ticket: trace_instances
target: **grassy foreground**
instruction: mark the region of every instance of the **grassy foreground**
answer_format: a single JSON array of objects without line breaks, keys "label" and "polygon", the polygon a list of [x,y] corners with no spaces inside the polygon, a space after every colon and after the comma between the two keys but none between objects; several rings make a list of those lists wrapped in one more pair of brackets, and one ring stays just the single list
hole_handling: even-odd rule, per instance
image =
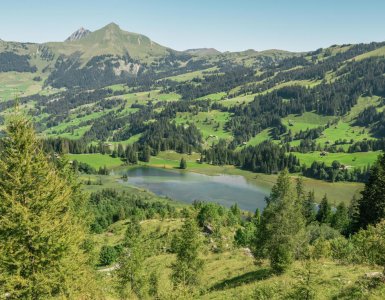
[{"label": "grassy foreground", "polygon": [[[284,299],[300,280],[300,274],[306,270],[304,263],[297,261],[284,275],[276,275],[272,273],[267,261],[263,261],[259,264],[255,264],[255,260],[246,249],[233,247],[229,239],[227,250],[221,253],[209,252],[210,242],[206,242],[202,255],[205,265],[200,284],[197,288],[196,294],[190,294],[191,298],[200,299]],[[314,272],[312,285],[317,299],[349,299],[343,295],[351,289],[369,272],[381,271],[381,268],[367,265],[348,265],[325,259],[313,261],[311,267]],[[159,293],[163,300],[175,296],[175,292],[169,277],[171,271],[170,266],[175,260],[175,255],[165,252],[149,258],[145,261],[145,269],[147,273],[155,271],[159,276]],[[144,234],[155,232],[173,234],[183,223],[181,219],[169,219],[161,220],[153,219],[140,222]],[[116,245],[122,242],[127,224],[124,220],[110,226],[109,231],[95,236],[96,246],[107,245]],[[111,300],[119,299],[111,286],[114,279],[114,273],[100,271],[102,281]],[[380,288],[370,295],[370,299],[383,299],[385,292],[385,288]]]}]

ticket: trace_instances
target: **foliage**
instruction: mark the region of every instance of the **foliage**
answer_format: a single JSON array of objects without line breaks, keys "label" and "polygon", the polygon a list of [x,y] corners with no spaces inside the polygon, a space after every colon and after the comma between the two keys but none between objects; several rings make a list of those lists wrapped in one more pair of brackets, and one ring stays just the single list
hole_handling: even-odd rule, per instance
[{"label": "foliage", "polygon": [[61,297],[77,298],[99,297],[91,290],[93,279],[93,275],[88,265],[87,253],[81,248],[86,238],[85,198],[69,171],[63,163],[56,168],[47,158],[41,147],[34,132],[32,124],[23,117],[16,115],[11,118],[7,125],[6,137],[2,141],[2,152],[0,163],[0,235],[2,242],[0,246],[0,295],[9,294],[11,299],[38,299],[50,297]]},{"label": "foliage", "polygon": [[184,224],[177,237],[177,239],[174,245],[176,254],[176,261],[172,265],[172,273],[171,277],[174,284],[176,285],[189,286],[199,284],[200,274],[203,269],[203,260],[199,258],[199,251],[202,245],[202,243],[198,227],[193,219],[186,219]]},{"label": "foliage", "polygon": [[385,218],[385,156],[383,153],[378,159],[375,165],[372,167],[369,179],[362,194],[361,198],[358,205],[359,214],[357,221],[357,227],[365,228],[369,225],[378,223],[381,219]]},{"label": "foliage", "polygon": [[180,169],[186,169],[187,168],[187,164],[186,160],[182,157],[180,163]]},{"label": "foliage", "polygon": [[260,257],[269,257],[271,266],[278,274],[284,272],[291,264],[295,258],[298,240],[298,236],[304,229],[304,219],[302,213],[302,204],[297,201],[291,186],[289,176],[286,168],[280,175],[272,191],[270,196],[267,200],[267,205],[261,217],[261,223],[257,231],[256,248],[256,255]]}]

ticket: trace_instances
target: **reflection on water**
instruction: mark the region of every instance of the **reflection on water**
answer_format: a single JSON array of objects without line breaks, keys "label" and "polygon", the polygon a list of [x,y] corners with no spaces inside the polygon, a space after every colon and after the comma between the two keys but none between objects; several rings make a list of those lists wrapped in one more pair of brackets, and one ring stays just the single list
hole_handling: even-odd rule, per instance
[{"label": "reflection on water", "polygon": [[161,196],[167,196],[173,199],[179,200],[184,202],[191,203],[195,200],[201,200],[215,202],[228,207],[235,203],[243,210],[253,211],[257,208],[263,209],[265,205],[264,197],[270,192],[266,189],[247,182],[243,176],[226,175],[210,176],[182,171],[145,167],[140,167],[127,170],[123,173],[128,177],[127,183],[147,189]]}]

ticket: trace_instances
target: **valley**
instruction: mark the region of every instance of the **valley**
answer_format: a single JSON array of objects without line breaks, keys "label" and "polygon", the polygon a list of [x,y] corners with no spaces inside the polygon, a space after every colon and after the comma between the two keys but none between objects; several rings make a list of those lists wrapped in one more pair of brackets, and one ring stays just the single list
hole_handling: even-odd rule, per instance
[{"label": "valley", "polygon": [[33,43],[0,41],[0,240],[0,298],[17,299],[384,299],[385,204],[385,42],[334,45],[305,52],[293,52],[281,50],[222,52],[212,48],[201,48],[179,51],[160,44],[141,34],[126,31],[113,22],[92,32],[82,27],[62,42]]}]

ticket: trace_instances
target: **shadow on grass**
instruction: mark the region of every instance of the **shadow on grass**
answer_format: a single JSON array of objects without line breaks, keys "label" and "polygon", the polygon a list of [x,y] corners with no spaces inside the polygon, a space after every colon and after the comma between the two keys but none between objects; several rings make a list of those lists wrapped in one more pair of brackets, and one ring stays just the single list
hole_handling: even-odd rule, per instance
[{"label": "shadow on grass", "polygon": [[266,279],[273,275],[272,269],[266,268],[265,269],[261,269],[243,274],[230,279],[227,279],[223,281],[216,284],[209,289],[209,291],[223,290],[236,287],[245,284]]}]

